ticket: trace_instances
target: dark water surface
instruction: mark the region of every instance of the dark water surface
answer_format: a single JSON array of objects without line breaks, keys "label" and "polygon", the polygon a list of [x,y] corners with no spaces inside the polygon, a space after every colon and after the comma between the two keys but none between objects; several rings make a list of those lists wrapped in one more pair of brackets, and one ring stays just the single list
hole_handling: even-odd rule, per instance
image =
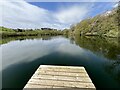
[{"label": "dark water surface", "polygon": [[54,65],[75,66],[84,66],[93,82],[95,84],[96,88],[120,88],[120,41],[117,39],[108,38],[90,37],[81,37],[67,38],[59,36],[55,37],[40,38],[16,39],[18,40],[13,39],[12,41],[1,44],[0,49],[2,49],[2,70],[0,73],[2,72],[2,84],[3,88],[23,88],[24,86],[39,66],[40,65]]}]

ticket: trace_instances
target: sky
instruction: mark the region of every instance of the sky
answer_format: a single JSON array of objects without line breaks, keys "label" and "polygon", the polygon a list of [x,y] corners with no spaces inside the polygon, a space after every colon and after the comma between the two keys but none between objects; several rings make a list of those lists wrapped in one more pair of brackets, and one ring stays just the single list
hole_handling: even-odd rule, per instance
[{"label": "sky", "polygon": [[0,17],[2,17],[2,22],[0,22],[0,26],[2,26],[10,28],[22,28],[26,29],[30,28],[34,29],[46,27],[45,28],[49,27],[48,28],[62,29],[69,28],[70,26],[75,24],[83,20],[84,19],[91,17],[95,17],[94,16],[102,13],[106,11],[116,7],[117,5],[117,3],[115,2],[97,2],[94,0],[96,2],[37,2],[31,2],[27,0],[21,0],[17,1],[13,0],[5,0],[1,3],[0,4],[3,7],[0,7]]}]

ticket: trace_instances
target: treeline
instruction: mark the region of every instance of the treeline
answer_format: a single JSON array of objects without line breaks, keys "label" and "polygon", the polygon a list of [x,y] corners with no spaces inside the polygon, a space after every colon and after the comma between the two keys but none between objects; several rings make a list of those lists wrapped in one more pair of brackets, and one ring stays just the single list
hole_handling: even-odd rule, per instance
[{"label": "treeline", "polygon": [[69,35],[73,35],[86,36],[97,36],[106,37],[104,36],[109,37],[120,37],[120,27],[119,29],[120,25],[120,15],[119,17],[120,13],[120,6],[117,6],[119,7],[112,9],[114,10],[106,11],[106,12],[91,18],[88,18],[84,20],[79,23],[78,23],[75,25],[71,26],[70,31],[68,31]]},{"label": "treeline", "polygon": [[0,27],[0,34],[2,37],[2,38],[6,37],[10,37],[21,36],[43,36],[48,35],[52,36],[61,35],[65,35],[67,34],[63,31],[54,29],[47,29],[49,28],[43,29],[34,29],[36,30],[30,29],[13,29],[2,27]]}]

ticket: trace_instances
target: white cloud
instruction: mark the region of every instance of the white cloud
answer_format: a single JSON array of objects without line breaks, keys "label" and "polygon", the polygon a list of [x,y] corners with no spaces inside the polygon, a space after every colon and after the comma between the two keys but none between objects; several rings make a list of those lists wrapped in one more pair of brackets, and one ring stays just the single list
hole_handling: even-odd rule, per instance
[{"label": "white cloud", "polygon": [[113,4],[113,8],[114,8],[118,7],[118,3],[117,2],[114,6]]},{"label": "white cloud", "polygon": [[56,16],[60,23],[68,24],[72,24],[77,22],[81,20],[85,15],[88,11],[86,7],[77,5],[73,5],[75,6],[69,7],[65,9],[60,10],[56,15]]},{"label": "white cloud", "polygon": [[26,28],[24,27],[29,28],[30,26],[30,28],[38,26],[37,24],[40,22],[43,22],[43,24],[45,20],[47,23],[49,19],[47,18],[49,17],[45,17],[49,15],[49,12],[47,10],[40,8],[37,7],[29,4],[24,1],[19,2],[15,2],[5,1],[7,2],[3,2],[3,13],[2,11],[3,24],[4,26],[13,27],[13,28],[16,27],[14,28],[18,27],[21,28],[19,27]]},{"label": "white cloud", "polygon": [[78,5],[76,5],[65,7],[61,9],[60,9],[56,12],[52,12],[48,10],[32,5],[23,0],[22,0],[19,2],[15,2],[15,1],[13,2],[8,0],[4,0],[4,2],[2,2],[3,6],[3,10],[1,14],[0,13],[0,17],[2,17],[2,21],[4,22],[0,23],[1,27],[2,26],[13,28],[37,28],[46,27],[62,29],[64,28],[68,28],[70,25],[80,21],[88,12],[88,7],[87,5],[81,6],[77,4]]}]

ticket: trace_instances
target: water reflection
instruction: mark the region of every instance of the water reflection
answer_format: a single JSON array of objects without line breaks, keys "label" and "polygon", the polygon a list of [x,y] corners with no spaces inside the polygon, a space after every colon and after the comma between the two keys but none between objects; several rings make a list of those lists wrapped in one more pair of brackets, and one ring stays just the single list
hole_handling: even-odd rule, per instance
[{"label": "water reflection", "polygon": [[111,75],[111,77],[115,77],[113,78],[119,81],[120,81],[120,43],[119,39],[113,38],[108,38],[92,37],[84,37],[76,36],[75,38],[74,36],[75,43],[81,47],[89,50],[96,54],[96,55],[101,56],[107,59],[107,61],[103,64],[105,71]]},{"label": "water reflection", "polygon": [[0,40],[0,44],[5,44],[11,41],[19,40],[20,41],[28,39],[37,39],[48,40],[52,39],[52,36],[21,36],[23,37],[17,36],[19,37],[11,37],[3,38]]},{"label": "water reflection", "polygon": [[[35,59],[38,58],[42,57],[51,53],[54,52],[55,49],[59,47],[56,47],[60,45],[63,43],[65,44],[65,41],[67,41],[62,38],[57,37],[57,40],[53,37],[51,41],[50,39],[46,41],[40,38],[41,39],[28,39],[20,41],[20,40],[13,41],[6,44],[1,45],[2,49],[1,47],[2,51],[3,55],[2,54],[3,58],[3,69],[10,65],[14,64],[15,63],[19,63],[25,61],[23,62],[27,62]],[[7,63],[8,62],[10,63]]]},{"label": "water reflection", "polygon": [[83,48],[90,50],[93,52],[95,52],[95,54],[102,55],[103,55],[108,58],[112,60],[120,59],[119,55],[120,57],[120,41],[118,39],[114,38],[107,38],[93,37],[85,37],[75,36],[74,39],[76,44]]},{"label": "water reflection", "polygon": [[66,37],[61,37],[57,36],[59,37],[46,37],[43,39],[42,37],[38,38],[34,38],[30,39],[30,38],[20,40],[18,39],[1,45],[0,48],[2,51],[3,63],[2,61],[3,66],[2,70],[3,76],[3,88],[23,88],[24,86],[35,71],[38,67],[38,66],[43,64],[48,65],[57,65],[84,66],[96,87],[99,88],[103,87],[112,88],[120,87],[120,80],[118,75],[120,75],[120,63],[118,57],[117,59],[117,55],[120,55],[120,49],[119,51],[120,46],[119,42],[106,39],[102,39],[97,37],[88,38],[90,37],[75,37],[71,39],[65,38]]}]

